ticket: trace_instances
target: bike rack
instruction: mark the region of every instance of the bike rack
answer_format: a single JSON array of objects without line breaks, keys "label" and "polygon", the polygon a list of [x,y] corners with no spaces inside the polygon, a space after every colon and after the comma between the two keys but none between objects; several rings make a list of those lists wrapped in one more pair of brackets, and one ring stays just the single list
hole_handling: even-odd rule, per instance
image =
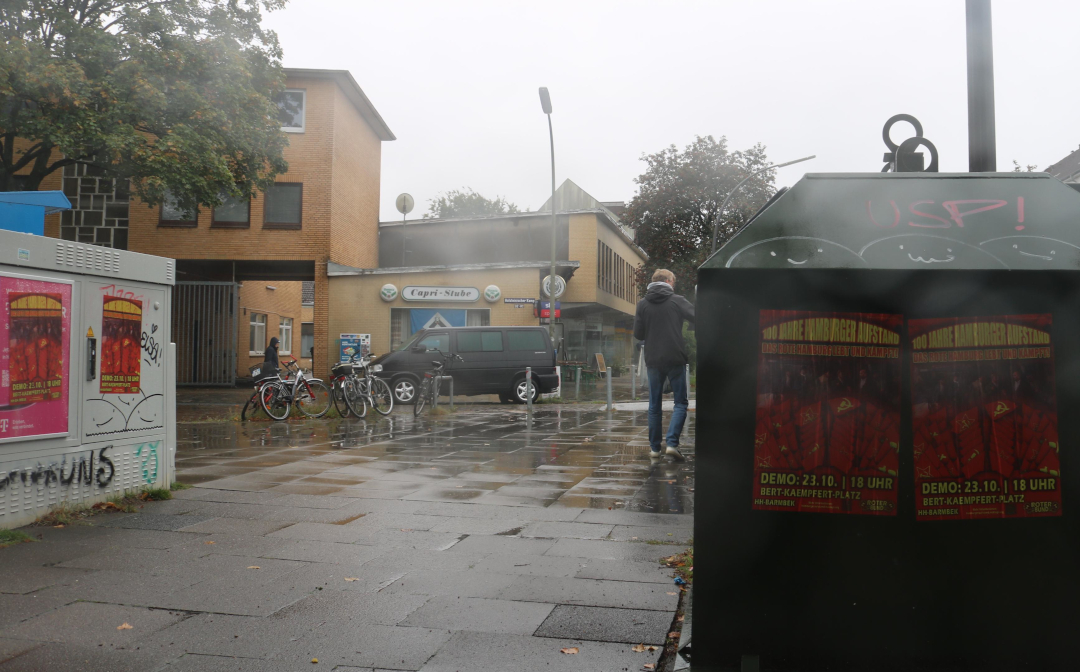
[{"label": "bike rack", "polygon": [[[449,407],[452,412],[454,408],[453,376],[449,375],[445,375],[441,376],[432,376],[441,381],[449,381]],[[438,408],[439,395],[434,395],[433,405],[433,409]]]}]

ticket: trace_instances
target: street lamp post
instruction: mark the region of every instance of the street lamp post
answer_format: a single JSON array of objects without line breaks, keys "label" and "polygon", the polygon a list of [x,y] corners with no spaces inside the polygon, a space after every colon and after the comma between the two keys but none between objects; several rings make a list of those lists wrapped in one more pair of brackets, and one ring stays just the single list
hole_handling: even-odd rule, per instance
[{"label": "street lamp post", "polygon": [[549,293],[549,335],[553,345],[556,345],[554,323],[556,275],[557,235],[556,200],[555,195],[556,187],[553,130],[551,118],[552,108],[550,97],[547,87],[539,87],[539,93],[543,112],[547,117],[549,125],[549,135],[551,151],[551,183],[552,195],[551,200],[552,220],[551,259]]},{"label": "street lamp post", "polygon": [[769,165],[750,174],[734,187],[727,195],[721,206],[714,225],[712,236],[711,253],[715,253],[718,239],[718,228],[722,221],[722,217],[728,203],[735,193],[748,181],[752,178],[761,173],[772,169],[784,167],[816,158],[816,155],[811,155],[806,157],[783,163]]}]

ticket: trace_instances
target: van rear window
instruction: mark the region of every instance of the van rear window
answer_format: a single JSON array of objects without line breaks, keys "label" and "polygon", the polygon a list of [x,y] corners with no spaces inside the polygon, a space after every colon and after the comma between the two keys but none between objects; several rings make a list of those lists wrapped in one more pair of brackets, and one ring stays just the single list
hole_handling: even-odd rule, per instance
[{"label": "van rear window", "polygon": [[536,351],[547,350],[547,338],[542,332],[534,330],[508,330],[507,333],[508,338],[509,350],[514,351]]}]

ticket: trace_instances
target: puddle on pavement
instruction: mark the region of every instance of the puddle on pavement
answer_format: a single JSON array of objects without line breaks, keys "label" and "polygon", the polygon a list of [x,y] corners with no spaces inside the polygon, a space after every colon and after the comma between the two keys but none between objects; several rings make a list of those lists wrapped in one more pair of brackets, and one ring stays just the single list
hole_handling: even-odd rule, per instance
[{"label": "puddle on pavement", "polygon": [[[439,501],[463,501],[522,506],[567,506],[587,508],[616,508],[647,512],[689,513],[693,511],[693,453],[685,463],[649,461],[645,412],[566,409],[555,406],[535,409],[531,422],[524,410],[492,406],[460,409],[448,416],[412,418],[411,412],[361,420],[317,420],[292,424],[261,422],[179,423],[178,432],[177,479],[183,482],[226,489],[258,491],[270,489],[281,494],[318,494]],[[694,444],[693,422],[688,424],[685,444]]]}]

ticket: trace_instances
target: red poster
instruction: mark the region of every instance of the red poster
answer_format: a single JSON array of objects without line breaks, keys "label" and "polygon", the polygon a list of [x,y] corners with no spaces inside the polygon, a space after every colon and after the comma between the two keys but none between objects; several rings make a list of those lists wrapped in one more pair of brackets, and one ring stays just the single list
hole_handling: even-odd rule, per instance
[{"label": "red poster", "polygon": [[68,432],[68,371],[71,286],[66,284],[2,276],[0,282],[4,313],[0,341],[2,356],[0,363],[0,439],[62,434]]},{"label": "red poster", "polygon": [[760,342],[758,367],[753,509],[876,515],[896,515],[901,380],[899,354],[901,315],[765,310],[760,313]]},{"label": "red poster", "polygon": [[100,356],[100,392],[104,394],[134,394],[140,391],[142,313],[142,303],[140,299],[105,296],[104,300],[102,326],[102,342]]},{"label": "red poster", "polygon": [[909,320],[908,329],[912,352],[913,438],[917,515],[920,520],[1061,516],[1061,487],[1054,374],[1051,314]]}]

